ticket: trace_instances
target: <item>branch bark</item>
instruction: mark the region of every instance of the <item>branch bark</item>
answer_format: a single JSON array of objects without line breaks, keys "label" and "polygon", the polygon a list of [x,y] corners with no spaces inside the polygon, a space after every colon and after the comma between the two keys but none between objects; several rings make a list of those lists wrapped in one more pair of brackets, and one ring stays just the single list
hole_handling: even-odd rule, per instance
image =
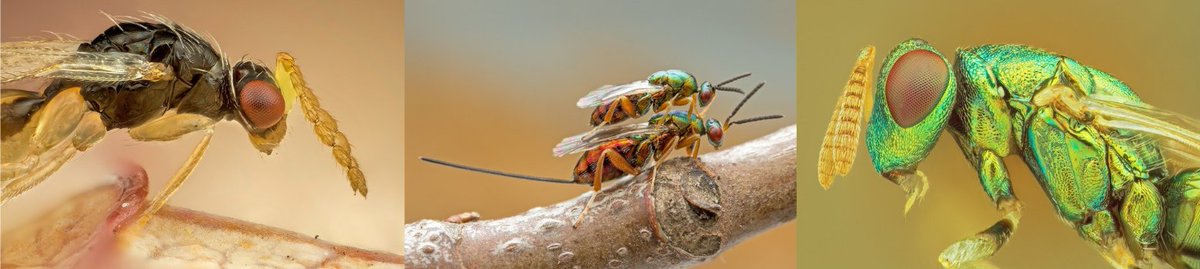
[{"label": "branch bark", "polygon": [[572,229],[571,223],[591,196],[592,192],[546,207],[534,208],[522,214],[501,219],[460,223],[430,220],[424,220],[406,225],[404,255],[406,265],[411,268],[679,268],[705,262],[742,241],[778,225],[791,221],[796,216],[795,167],[795,125],[729,149],[702,155],[699,162],[684,157],[664,161],[652,183],[648,173],[618,181],[601,191],[591,210],[578,229]]},{"label": "branch bark", "polygon": [[5,233],[0,248],[0,268],[257,268],[402,268],[402,256],[337,245],[293,232],[267,226],[175,207],[167,206],[154,215],[143,229],[136,231],[129,229],[145,205],[147,178],[141,167],[132,167],[119,176],[116,184],[100,187],[73,197],[31,223]]}]

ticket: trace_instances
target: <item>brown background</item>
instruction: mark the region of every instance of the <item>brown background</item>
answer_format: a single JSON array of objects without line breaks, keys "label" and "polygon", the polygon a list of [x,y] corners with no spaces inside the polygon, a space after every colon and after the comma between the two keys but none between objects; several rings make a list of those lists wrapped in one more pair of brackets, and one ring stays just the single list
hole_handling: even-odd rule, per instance
[{"label": "brown background", "polygon": [[[184,24],[203,34],[211,33],[230,58],[257,58],[273,67],[276,51],[291,52],[325,108],[340,120],[340,127],[348,136],[369,182],[369,199],[353,196],[340,168],[335,163],[328,148],[320,144],[298,108],[289,112],[288,134],[272,156],[261,155],[248,143],[246,132],[236,123],[221,123],[205,158],[170,203],[179,206],[280,227],[342,244],[397,253],[402,250],[403,183],[401,178],[403,143],[403,1],[384,1],[345,3],[333,1],[122,1],[113,4],[96,1],[4,1],[2,7],[3,41],[49,36],[43,30],[65,33],[89,40],[112,24],[103,14],[140,16],[142,11],[157,13]],[[129,140],[124,129],[110,132],[102,143],[75,158],[43,184],[4,205],[3,225],[18,225],[52,203],[84,189],[110,181],[106,178],[119,168],[111,163],[128,159],[145,167],[151,178],[151,195],[155,194],[191,152],[201,135],[193,134],[174,142],[146,143]]]},{"label": "brown background", "polygon": [[[747,71],[755,75],[735,84],[748,89],[762,80],[768,84],[739,114],[743,117],[781,113],[787,118],[735,127],[726,134],[725,146],[735,145],[790,125],[795,119],[794,5],[788,2],[682,1],[569,1],[424,1],[408,3],[407,26],[408,54],[408,148],[405,161],[409,162],[406,223],[422,219],[440,219],[466,211],[478,211],[486,218],[502,218],[578,196],[590,190],[589,186],[527,182],[466,172],[420,162],[418,155],[527,174],[569,178],[578,154],[556,159],[550,149],[561,139],[590,129],[587,121],[591,111],[575,107],[575,100],[596,87],[645,79],[651,72],[676,67],[693,73],[699,80],[719,81]],[[789,268],[795,266],[795,228],[790,222],[748,241],[703,267],[708,268]],[[739,98],[722,92],[709,113],[723,121]],[[706,153],[712,149],[706,144],[702,146]]]},{"label": "brown background", "polygon": [[[1194,28],[1200,21],[1195,15],[1200,8],[1195,2],[1176,1],[1187,5],[1110,4],[1114,1],[1094,1],[1074,5],[1058,1],[805,1],[797,6],[798,56],[799,151],[798,262],[805,268],[938,268],[936,257],[949,244],[984,229],[999,219],[972,170],[949,135],[944,135],[922,167],[930,180],[930,190],[924,202],[915,206],[909,216],[902,216],[903,195],[899,188],[876,175],[865,149],[861,149],[854,169],[848,178],[839,179],[830,191],[823,191],[817,182],[815,164],[820,142],[831,112],[859,49],[869,44],[877,46],[877,60],[872,75],[893,46],[910,37],[923,37],[946,55],[952,55],[955,48],[992,43],[1024,43],[1060,53],[1121,78],[1149,103],[1193,117],[1200,117],[1200,84],[1195,77],[1200,71],[1200,32]],[[1014,156],[1006,159],[1017,195],[1026,203],[1024,218],[1011,241],[993,259],[1001,268],[1109,268],[1105,261],[1055,215],[1051,206],[1025,164]]]}]

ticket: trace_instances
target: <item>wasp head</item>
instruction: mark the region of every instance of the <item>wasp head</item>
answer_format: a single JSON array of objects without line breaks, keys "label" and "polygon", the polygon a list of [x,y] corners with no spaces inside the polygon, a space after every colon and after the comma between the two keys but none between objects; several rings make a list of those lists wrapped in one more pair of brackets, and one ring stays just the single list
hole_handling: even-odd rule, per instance
[{"label": "wasp head", "polygon": [[891,52],[882,65],[874,96],[880,102],[875,102],[872,114],[867,127],[867,148],[877,171],[886,176],[896,171],[913,171],[919,162],[926,158],[945,126],[955,102],[956,92],[955,76],[950,73],[951,68],[943,56],[925,41],[918,39],[911,39],[900,44]]},{"label": "wasp head", "polygon": [[721,146],[723,141],[724,127],[718,120],[714,119],[707,119],[704,124],[706,131],[706,135],[710,144],[715,148],[719,149]]},{"label": "wasp head", "polygon": [[260,151],[269,154],[282,138],[286,130],[286,121],[284,120],[286,113],[285,99],[271,74],[269,69],[258,64],[246,61],[241,61],[234,66],[232,72],[234,100],[237,119],[249,133],[252,144]]}]

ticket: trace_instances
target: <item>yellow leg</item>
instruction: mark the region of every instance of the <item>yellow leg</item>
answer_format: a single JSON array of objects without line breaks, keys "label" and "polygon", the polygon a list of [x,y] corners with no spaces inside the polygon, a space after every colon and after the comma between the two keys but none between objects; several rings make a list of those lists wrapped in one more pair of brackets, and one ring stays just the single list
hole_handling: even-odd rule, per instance
[{"label": "yellow leg", "polygon": [[192,132],[204,130],[210,130],[217,120],[202,115],[186,113],[180,114],[173,112],[169,112],[159,118],[141,125],[137,127],[130,129],[129,134],[131,138],[141,141],[170,141]]},{"label": "yellow leg", "polygon": [[603,123],[612,123],[615,115],[615,112],[619,109],[626,113],[627,118],[632,118],[640,116],[636,109],[636,108],[632,101],[626,96],[623,96],[613,101],[616,107],[610,107],[606,113],[603,118]]},{"label": "yellow leg", "polygon": [[632,175],[636,175],[641,173],[631,165],[618,153],[610,149],[606,149],[600,154],[602,155],[601,159],[597,161],[593,176],[593,190],[594,194],[590,198],[573,224],[573,228],[577,228],[590,209],[601,189],[605,166],[604,164],[606,161],[610,162],[613,166],[625,173]]},{"label": "yellow leg", "polygon": [[86,149],[101,139],[107,130],[98,114],[88,109],[79,88],[71,88],[61,92],[48,102],[32,116],[26,128],[3,142],[3,172],[0,176],[0,181],[4,182],[3,192],[0,196],[0,205],[39,184],[73,157],[78,151]]},{"label": "yellow leg", "polygon": [[700,117],[700,118],[704,118],[704,114],[708,113],[708,109],[711,108],[713,108],[713,103],[716,102],[716,96],[713,96],[713,101],[708,101],[708,106],[703,109],[700,110],[700,114],[696,114],[701,116]]},{"label": "yellow leg", "polygon": [[142,213],[140,218],[133,228],[136,232],[149,221],[150,217],[164,206],[168,200],[188,178],[204,155],[214,133],[210,129],[197,145],[189,158],[184,164],[169,181],[163,191],[156,196]]},{"label": "yellow leg", "polygon": [[3,188],[3,192],[0,196],[0,203],[4,203],[39,184],[56,171],[66,162],[73,158],[78,151],[71,143],[65,143],[65,142],[45,152],[45,157],[50,158],[47,160],[38,160],[37,164],[26,171],[15,177],[7,184]]},{"label": "yellow leg", "polygon": [[687,152],[689,157],[696,158],[698,157],[699,141],[700,137],[697,135],[692,135],[681,139],[680,144],[676,145],[676,149],[688,148]]}]

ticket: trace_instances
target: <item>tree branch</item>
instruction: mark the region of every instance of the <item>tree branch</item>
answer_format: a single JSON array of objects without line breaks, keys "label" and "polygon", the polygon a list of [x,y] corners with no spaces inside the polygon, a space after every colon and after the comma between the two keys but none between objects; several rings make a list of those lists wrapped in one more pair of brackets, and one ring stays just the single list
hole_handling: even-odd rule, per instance
[{"label": "tree branch", "polygon": [[700,163],[684,157],[662,163],[652,184],[648,173],[618,181],[600,192],[594,205],[577,230],[570,226],[592,193],[542,208],[534,208],[522,214],[501,219],[461,223],[425,220],[406,225],[404,254],[406,265],[412,268],[601,268],[605,267],[646,268],[686,267],[704,262],[750,237],[795,218],[795,144],[795,125],[738,146],[701,156]]}]

